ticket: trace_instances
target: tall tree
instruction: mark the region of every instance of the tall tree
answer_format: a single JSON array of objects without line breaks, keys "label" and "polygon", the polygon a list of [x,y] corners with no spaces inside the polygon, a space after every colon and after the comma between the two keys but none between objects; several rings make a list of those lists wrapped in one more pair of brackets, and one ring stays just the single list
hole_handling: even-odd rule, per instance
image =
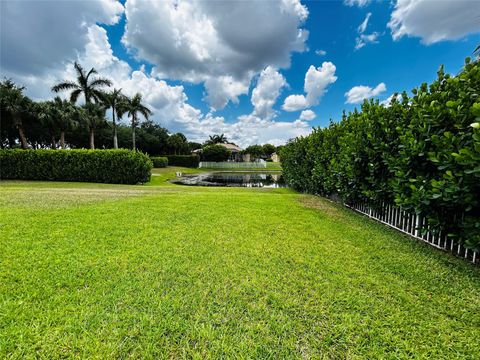
[{"label": "tall tree", "polygon": [[143,121],[136,134],[137,149],[139,149],[146,153],[152,155],[156,155],[165,154],[167,150],[167,144],[169,136],[168,130],[155,123],[151,120]]},{"label": "tall tree", "polygon": [[0,106],[2,111],[11,122],[16,129],[17,129],[20,140],[21,146],[25,150],[28,146],[27,139],[25,134],[24,119],[28,116],[31,106],[31,100],[25,96],[23,94],[24,87],[19,87],[9,79],[4,79],[0,84]]},{"label": "tall tree", "polygon": [[93,67],[87,73],[79,63],[75,62],[74,66],[77,76],[76,82],[70,81],[64,81],[52,87],[52,91],[57,93],[63,91],[71,90],[70,96],[70,100],[72,103],[76,103],[81,93],[83,93],[85,99],[85,103],[88,104],[93,101],[97,103],[101,102],[105,97],[102,88],[111,86],[112,82],[106,78],[96,77],[90,77],[98,73]]},{"label": "tall tree", "polygon": [[67,100],[63,100],[59,97],[55,97],[54,102],[55,107],[56,111],[56,124],[60,132],[60,145],[62,149],[65,149],[65,132],[70,128],[76,124],[75,120],[77,109],[72,103]]},{"label": "tall tree", "polygon": [[40,121],[43,126],[47,129],[50,137],[50,145],[53,150],[56,150],[57,146],[56,139],[56,131],[58,127],[59,110],[52,101],[45,101],[41,102],[35,103],[35,110],[37,117]]},{"label": "tall tree", "polygon": [[269,157],[276,151],[276,147],[274,145],[270,144],[266,143],[268,144],[264,144],[262,148],[263,148],[263,154],[268,157]]},{"label": "tall tree", "polygon": [[152,113],[142,102],[142,94],[138,93],[131,98],[125,97],[124,101],[119,104],[119,112],[120,116],[126,113],[131,120],[132,136],[132,146],[133,150],[136,150],[136,145],[135,130],[139,120],[137,115],[141,114],[147,120]]},{"label": "tall tree", "polygon": [[105,114],[106,110],[104,106],[97,104],[87,103],[79,109],[78,116],[79,114],[79,120],[85,123],[88,129],[89,133],[89,141],[90,149],[95,149],[95,131],[98,126],[105,122]]},{"label": "tall tree", "polygon": [[119,106],[125,99],[124,95],[121,93],[121,89],[113,89],[113,91],[105,94],[105,103],[108,107],[112,109],[113,132],[113,139],[114,149],[118,149],[117,129],[116,124],[116,116],[120,117]]},{"label": "tall tree", "polygon": [[182,150],[184,150],[188,148],[188,143],[186,138],[184,134],[180,133],[175,133],[177,134],[173,134],[168,138],[167,143],[168,147],[173,151],[175,155],[177,155],[183,152]]}]

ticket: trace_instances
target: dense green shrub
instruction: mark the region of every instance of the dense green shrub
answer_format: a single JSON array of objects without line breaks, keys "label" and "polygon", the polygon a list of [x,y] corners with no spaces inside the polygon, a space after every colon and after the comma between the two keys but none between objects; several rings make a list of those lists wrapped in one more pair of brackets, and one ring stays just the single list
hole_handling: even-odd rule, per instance
[{"label": "dense green shrub", "polygon": [[220,162],[227,161],[231,154],[231,152],[225,147],[221,145],[216,144],[214,145],[209,145],[204,147],[202,153],[202,161],[213,162]]},{"label": "dense green shrub", "polygon": [[480,249],[480,63],[471,63],[467,58],[464,69],[455,78],[445,75],[442,67],[438,73],[438,78],[429,86],[425,84],[414,90],[411,98],[405,92],[400,97],[394,98],[389,106],[383,106],[377,101],[365,101],[360,110],[345,114],[339,123],[332,123],[327,128],[315,129],[311,135],[292,140],[281,151],[283,174],[287,183],[297,190],[328,196],[338,196],[346,203],[360,201],[379,208],[383,203],[399,205],[402,209],[425,216],[431,228],[450,234],[468,247]]},{"label": "dense green shrub", "polygon": [[164,168],[168,166],[168,158],[166,157],[151,157],[151,159],[153,163],[153,167],[156,168]]},{"label": "dense green shrub", "polygon": [[171,166],[177,166],[193,168],[198,168],[200,159],[198,155],[164,155],[168,160],[168,165]]},{"label": "dense green shrub", "polygon": [[93,182],[106,183],[131,184],[145,183],[150,180],[152,165],[150,158],[141,152],[128,150],[34,150],[0,149],[0,179],[42,180],[63,181]]}]

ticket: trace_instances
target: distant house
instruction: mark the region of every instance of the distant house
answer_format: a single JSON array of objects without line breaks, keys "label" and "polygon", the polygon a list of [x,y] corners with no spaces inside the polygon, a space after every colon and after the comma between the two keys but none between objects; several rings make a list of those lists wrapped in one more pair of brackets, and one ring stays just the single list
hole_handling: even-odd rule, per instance
[{"label": "distant house", "polygon": [[280,158],[278,154],[277,153],[273,153],[271,156],[272,161],[277,163],[280,162]]},{"label": "distant house", "polygon": [[241,161],[241,156],[240,158],[239,154],[243,149],[234,144],[230,143],[220,143],[217,145],[220,145],[228,149],[231,153],[229,160],[230,161]]},{"label": "distant house", "polygon": [[[240,154],[243,149],[236,145],[231,143],[219,143],[215,145],[219,145],[224,147],[230,151],[231,153],[229,160],[230,161],[245,161]],[[193,151],[192,152],[192,153],[197,154],[201,154],[202,150],[203,149],[197,149]]]}]

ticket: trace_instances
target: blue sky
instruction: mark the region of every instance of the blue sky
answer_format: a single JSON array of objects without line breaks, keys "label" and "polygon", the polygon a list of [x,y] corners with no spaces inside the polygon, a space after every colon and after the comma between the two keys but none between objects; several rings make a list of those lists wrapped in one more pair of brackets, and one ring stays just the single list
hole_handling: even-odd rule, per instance
[{"label": "blue sky", "polygon": [[[432,81],[440,64],[444,64],[447,72],[456,73],[480,41],[480,2],[469,0],[416,0],[378,1],[360,0],[300,2],[293,0],[273,2],[176,2],[94,0],[86,2],[25,2],[2,1],[2,47],[1,56],[2,74],[26,86],[29,95],[37,99],[52,97],[46,85],[73,76],[71,64],[75,59],[88,67],[93,66],[129,94],[140,91],[154,112],[153,119],[172,131],[182,131],[192,140],[202,141],[210,134],[222,132],[241,145],[269,142],[280,144],[292,137],[308,133],[313,126],[326,126],[330,119],[338,120],[343,110],[351,111],[364,98],[374,97],[384,101],[394,92],[409,91],[423,82]],[[307,70],[312,77],[306,80]]]}]

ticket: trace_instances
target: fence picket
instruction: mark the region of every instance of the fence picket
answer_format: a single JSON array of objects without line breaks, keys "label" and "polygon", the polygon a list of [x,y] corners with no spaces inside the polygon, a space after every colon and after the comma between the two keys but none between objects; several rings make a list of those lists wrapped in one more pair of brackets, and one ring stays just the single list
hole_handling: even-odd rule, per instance
[{"label": "fence picket", "polygon": [[345,204],[348,207],[354,210],[411,236],[439,249],[441,249],[468,260],[475,264],[480,264],[478,252],[467,248],[460,244],[456,244],[455,241],[442,231],[436,231],[428,224],[427,219],[420,214],[410,213],[395,206],[389,204],[381,203],[380,206],[371,206],[364,203],[355,203],[351,205]]}]

